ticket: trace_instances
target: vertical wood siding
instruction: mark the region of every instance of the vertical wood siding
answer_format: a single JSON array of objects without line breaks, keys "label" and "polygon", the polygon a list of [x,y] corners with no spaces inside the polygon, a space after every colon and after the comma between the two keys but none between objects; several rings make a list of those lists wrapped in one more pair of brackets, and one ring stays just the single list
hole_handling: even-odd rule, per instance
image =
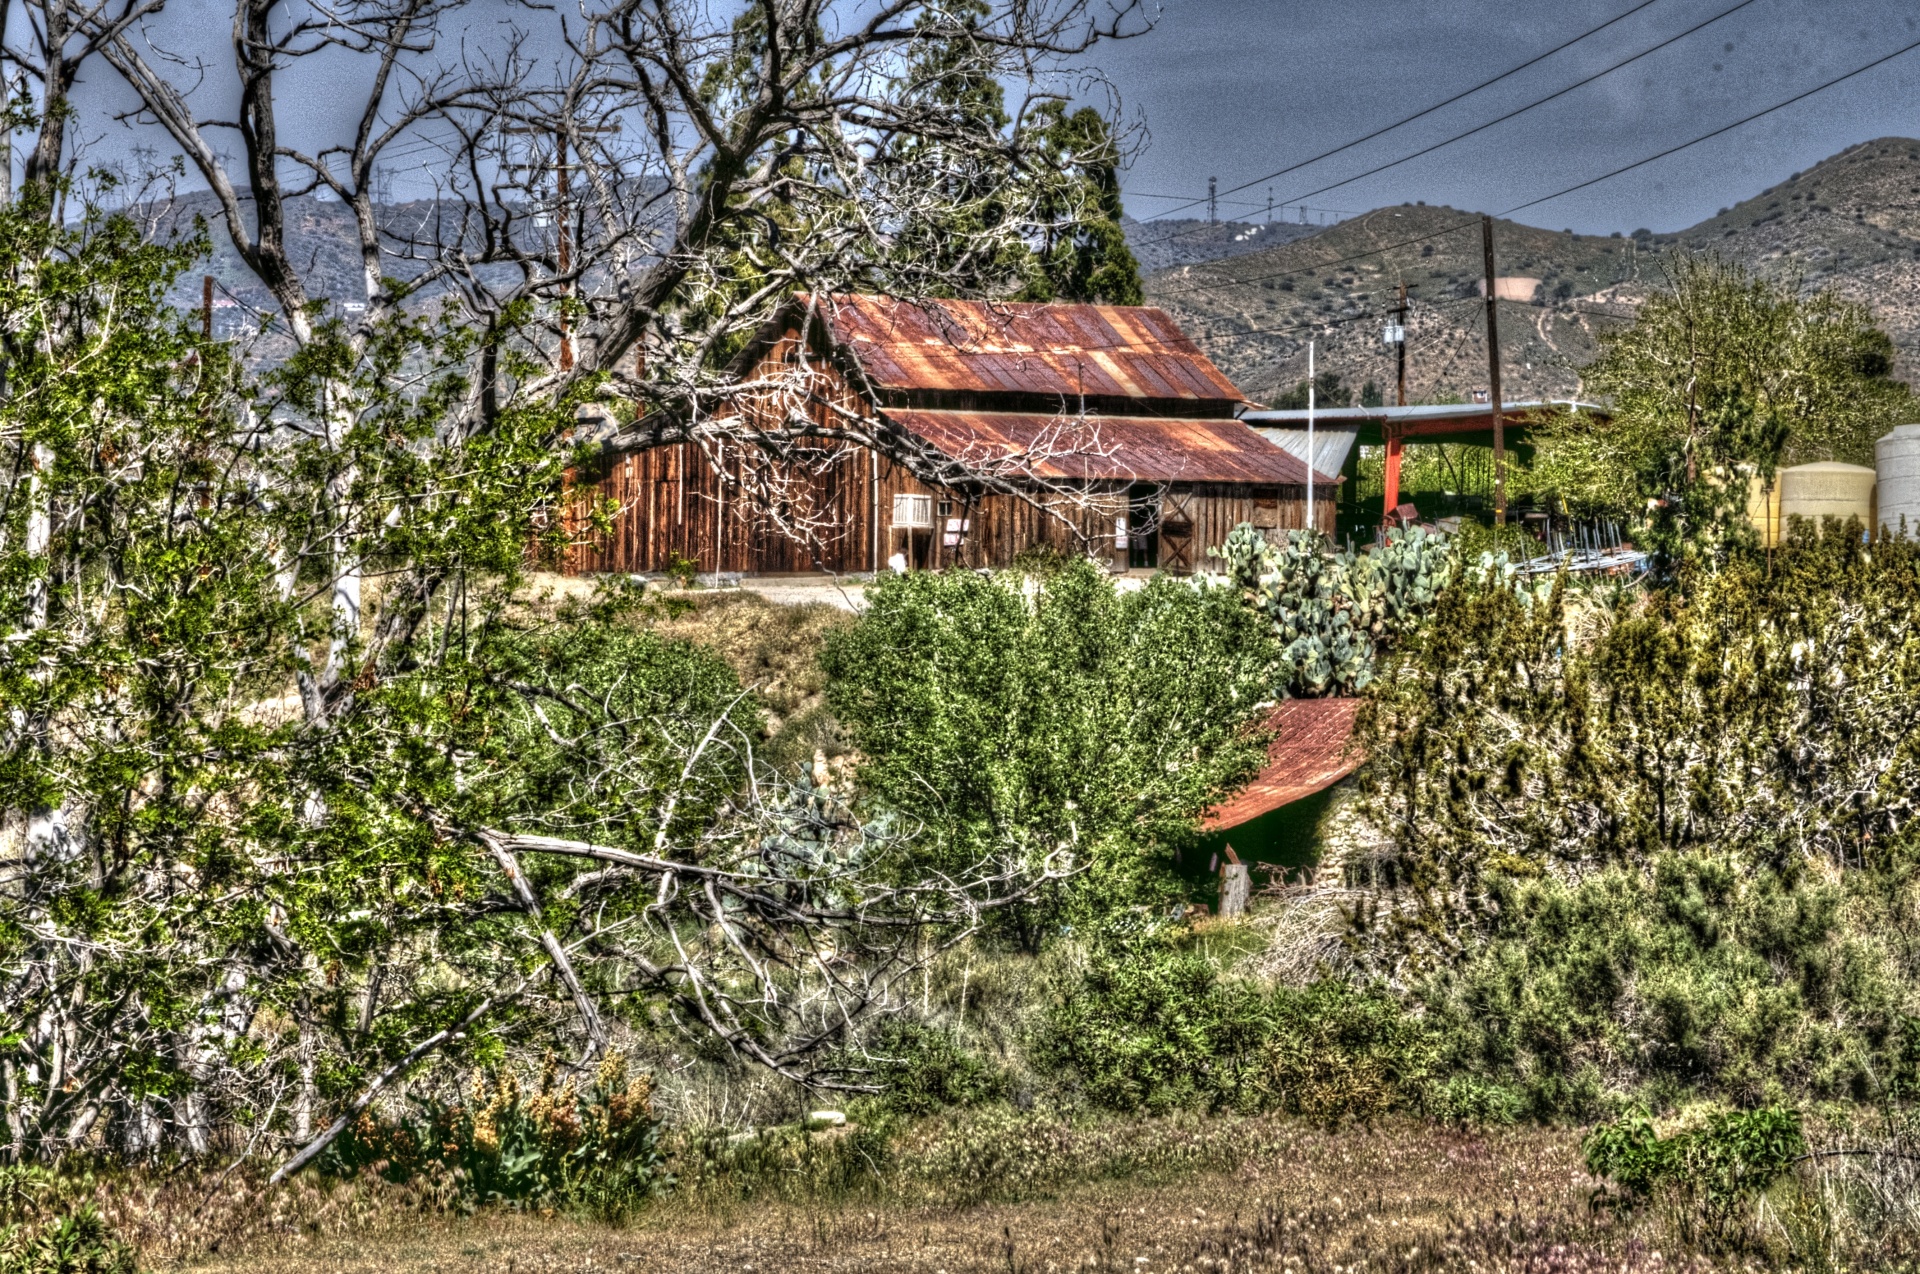
[{"label": "vertical wood siding", "polygon": [[[1114,526],[1143,488],[1122,483],[1090,483],[1081,494],[1039,496],[1041,504],[1007,495],[981,495],[929,486],[883,456],[837,440],[821,440],[796,464],[770,469],[736,442],[716,443],[711,455],[692,442],[614,454],[574,474],[564,514],[571,543],[560,565],[569,575],[666,571],[677,559],[691,561],[699,571],[756,574],[872,571],[903,551],[914,566],[1004,567],[1025,550],[1043,546],[1068,554],[1089,553],[1125,565],[1126,551],[1115,546]],[[1303,487],[1176,483],[1161,489],[1160,502],[1172,529],[1187,525],[1185,537],[1162,535],[1161,564],[1180,571],[1220,569],[1224,564],[1213,554],[1240,521],[1275,530],[1304,525]],[[748,491],[768,471],[793,507],[789,512],[820,530],[809,542],[791,538]],[[928,495],[935,506],[934,528],[919,541],[891,525],[894,495]],[[842,408],[870,410],[837,375],[826,391]],[[777,343],[756,370],[773,375],[785,362],[792,340]],[[1324,533],[1333,534],[1334,500],[1317,501],[1315,520]],[[967,527],[959,546],[944,543],[948,517],[962,519]],[[831,413],[823,402],[816,417],[824,427]]]}]

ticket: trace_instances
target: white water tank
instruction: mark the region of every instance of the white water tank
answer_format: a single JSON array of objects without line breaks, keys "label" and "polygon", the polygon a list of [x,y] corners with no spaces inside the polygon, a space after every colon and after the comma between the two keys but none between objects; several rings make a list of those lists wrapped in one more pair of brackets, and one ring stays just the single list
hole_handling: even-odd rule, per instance
[{"label": "white water tank", "polygon": [[1816,462],[1783,469],[1778,476],[1780,491],[1780,517],[1783,530],[1791,528],[1796,517],[1806,519],[1818,530],[1829,517],[1843,522],[1857,518],[1863,527],[1873,527],[1876,471],[1868,467],[1837,462]]},{"label": "white water tank", "polygon": [[1907,536],[1920,537],[1920,424],[1909,424],[1896,427],[1876,443],[1876,464],[1878,476],[1878,523],[1889,533],[1900,533],[1903,516]]}]

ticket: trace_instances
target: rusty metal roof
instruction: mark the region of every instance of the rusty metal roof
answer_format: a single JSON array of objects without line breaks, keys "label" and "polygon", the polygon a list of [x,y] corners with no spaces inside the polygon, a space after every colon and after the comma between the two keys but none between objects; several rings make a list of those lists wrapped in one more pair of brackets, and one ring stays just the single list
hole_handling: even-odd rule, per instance
[{"label": "rusty metal roof", "polygon": [[1244,396],[1161,309],[1149,307],[938,300],[910,301],[871,295],[839,295],[820,306],[835,343],[855,359],[875,386],[884,390],[922,390],[1181,400],[1219,404],[1245,402]]},{"label": "rusty metal roof", "polygon": [[[1107,479],[1305,486],[1308,471],[1303,461],[1273,445],[1234,419],[1178,419],[1115,415],[1051,416],[1005,412],[971,412],[886,408],[885,417],[977,472],[1064,479]],[[1339,480],[1321,474],[1316,487],[1329,488]]]},{"label": "rusty metal roof", "polygon": [[1361,700],[1353,698],[1288,699],[1277,706],[1267,725],[1278,733],[1269,750],[1268,763],[1253,782],[1238,795],[1214,809],[1202,822],[1207,830],[1229,829],[1325,789],[1356,769],[1365,758],[1356,746],[1351,746],[1357,712]]}]

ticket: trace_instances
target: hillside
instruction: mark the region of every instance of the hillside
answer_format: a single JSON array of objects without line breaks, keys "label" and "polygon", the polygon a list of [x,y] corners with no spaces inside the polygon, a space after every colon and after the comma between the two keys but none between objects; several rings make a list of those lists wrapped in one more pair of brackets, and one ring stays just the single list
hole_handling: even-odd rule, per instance
[{"label": "hillside", "polygon": [[1123,221],[1124,233],[1143,274],[1164,269],[1245,255],[1306,238],[1323,231],[1325,226],[1275,221],[1254,223],[1232,221],[1211,223],[1203,219],[1180,218],[1141,222],[1127,216]]},{"label": "hillside", "polygon": [[[1508,398],[1570,395],[1578,389],[1578,367],[1593,356],[1595,332],[1631,314],[1634,303],[1659,281],[1661,255],[1671,251],[1715,251],[1773,277],[1793,276],[1869,304],[1897,345],[1899,375],[1920,379],[1920,140],[1884,139],[1859,145],[1677,234],[1624,237],[1583,236],[1501,221],[1495,226],[1499,274],[1541,280],[1531,302],[1502,300],[1503,386]],[[1319,367],[1336,371],[1353,387],[1371,378],[1390,394],[1394,372],[1391,351],[1380,342],[1380,317],[1401,281],[1409,288],[1409,401],[1462,398],[1487,384],[1479,215],[1450,208],[1407,205],[1377,210],[1299,241],[1227,259],[1163,269],[1147,278],[1148,299],[1172,312],[1238,384],[1257,400],[1268,400],[1305,378],[1307,337],[1317,340]],[[1418,241],[1374,255],[1359,255],[1408,240]]]}]

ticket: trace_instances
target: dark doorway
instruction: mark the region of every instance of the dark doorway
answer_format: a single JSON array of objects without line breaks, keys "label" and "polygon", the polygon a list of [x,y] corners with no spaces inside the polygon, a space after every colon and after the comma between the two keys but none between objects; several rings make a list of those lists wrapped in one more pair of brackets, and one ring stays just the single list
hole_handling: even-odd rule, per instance
[{"label": "dark doorway", "polygon": [[1160,492],[1157,486],[1135,486],[1129,494],[1128,533],[1128,569],[1157,569],[1159,564],[1160,506]]}]

